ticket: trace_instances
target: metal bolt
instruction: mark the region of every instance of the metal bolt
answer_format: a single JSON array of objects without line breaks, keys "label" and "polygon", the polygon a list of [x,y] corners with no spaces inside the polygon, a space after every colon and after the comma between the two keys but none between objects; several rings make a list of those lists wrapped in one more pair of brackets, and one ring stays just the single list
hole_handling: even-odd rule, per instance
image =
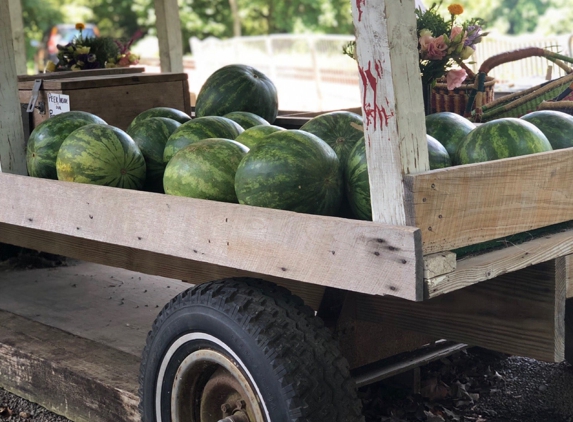
[{"label": "metal bolt", "polygon": [[236,409],[240,410],[245,408],[246,406],[246,404],[244,400],[237,400],[235,404],[236,404]]},{"label": "metal bolt", "polygon": [[223,416],[227,416],[230,415],[231,411],[231,405],[227,404],[229,403],[225,403],[221,405],[221,409],[223,413]]}]

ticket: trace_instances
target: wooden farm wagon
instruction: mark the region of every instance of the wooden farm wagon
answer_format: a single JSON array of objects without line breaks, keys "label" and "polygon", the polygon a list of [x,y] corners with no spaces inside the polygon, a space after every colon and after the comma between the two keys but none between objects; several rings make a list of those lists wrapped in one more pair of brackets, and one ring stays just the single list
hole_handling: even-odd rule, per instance
[{"label": "wooden farm wagon", "polygon": [[[378,378],[364,366],[388,356],[388,344],[394,341],[390,327],[414,333],[396,351],[414,348],[431,339],[444,339],[553,362],[573,358],[573,287],[569,255],[573,253],[573,232],[561,230],[524,243],[459,260],[452,250],[573,220],[573,150],[568,149],[509,159],[429,171],[412,0],[352,0],[356,35],[374,222],[312,215],[27,177],[11,24],[7,2],[0,2],[0,237],[3,242],[121,268],[189,281],[198,286],[175,297],[158,315],[143,355],[140,373],[140,409],[145,421],[259,422],[268,421],[362,421],[354,382],[348,369],[361,374],[360,384]],[[176,72],[180,57],[169,57],[180,45],[176,0],[156,0],[163,70]],[[89,415],[69,412],[76,420],[140,420],[133,408],[139,397],[124,393],[119,380],[108,400],[120,405]],[[37,355],[26,363],[70,382],[57,391],[71,404],[90,400],[90,391],[78,389],[64,362],[53,363]],[[0,364],[0,385],[11,386],[10,366],[23,365],[24,360],[16,356]],[[16,392],[33,397],[35,378],[21,373]],[[333,341],[332,331],[340,340],[340,346]]]}]

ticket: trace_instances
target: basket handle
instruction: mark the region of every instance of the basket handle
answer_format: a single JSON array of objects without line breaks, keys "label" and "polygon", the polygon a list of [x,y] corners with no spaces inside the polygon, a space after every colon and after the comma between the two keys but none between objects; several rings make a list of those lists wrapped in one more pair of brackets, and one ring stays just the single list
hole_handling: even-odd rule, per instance
[{"label": "basket handle", "polygon": [[566,56],[538,47],[530,47],[528,48],[520,49],[502,53],[490,57],[483,62],[478,72],[487,74],[493,68],[503,64],[519,60],[530,57],[544,57],[553,62],[564,69],[567,73],[571,73],[571,69],[562,62],[573,63],[573,58]]}]

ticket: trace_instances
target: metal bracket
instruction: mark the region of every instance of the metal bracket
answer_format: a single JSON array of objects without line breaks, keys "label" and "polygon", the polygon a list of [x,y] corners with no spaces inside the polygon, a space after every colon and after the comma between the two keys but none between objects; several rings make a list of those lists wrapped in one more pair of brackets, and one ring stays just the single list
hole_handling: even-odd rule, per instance
[{"label": "metal bracket", "polygon": [[33,113],[34,109],[37,108],[39,109],[40,113],[44,114],[45,112],[45,106],[44,102],[40,102],[38,107],[36,107],[36,103],[38,98],[39,92],[41,88],[43,81],[42,79],[35,79],[32,91],[32,96],[26,110],[29,113]]}]

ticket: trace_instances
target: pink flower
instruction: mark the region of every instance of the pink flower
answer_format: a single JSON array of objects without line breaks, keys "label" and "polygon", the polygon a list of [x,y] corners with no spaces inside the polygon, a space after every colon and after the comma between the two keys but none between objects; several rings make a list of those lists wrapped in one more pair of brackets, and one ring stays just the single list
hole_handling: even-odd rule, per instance
[{"label": "pink flower", "polygon": [[440,37],[431,39],[427,46],[426,58],[430,60],[439,60],[443,59],[446,54],[447,46],[444,40],[444,36],[442,34]]},{"label": "pink flower", "polygon": [[467,75],[466,71],[463,69],[454,69],[449,71],[448,72],[446,78],[447,86],[448,90],[453,90],[456,88],[460,87],[464,80],[466,79]]},{"label": "pink flower", "polygon": [[130,62],[129,58],[127,56],[123,56],[118,62],[118,66],[123,67],[129,67],[131,63]]},{"label": "pink flower", "polygon": [[462,27],[460,26],[456,26],[452,28],[450,36],[450,40],[457,43],[464,42],[467,36],[464,32]]}]

